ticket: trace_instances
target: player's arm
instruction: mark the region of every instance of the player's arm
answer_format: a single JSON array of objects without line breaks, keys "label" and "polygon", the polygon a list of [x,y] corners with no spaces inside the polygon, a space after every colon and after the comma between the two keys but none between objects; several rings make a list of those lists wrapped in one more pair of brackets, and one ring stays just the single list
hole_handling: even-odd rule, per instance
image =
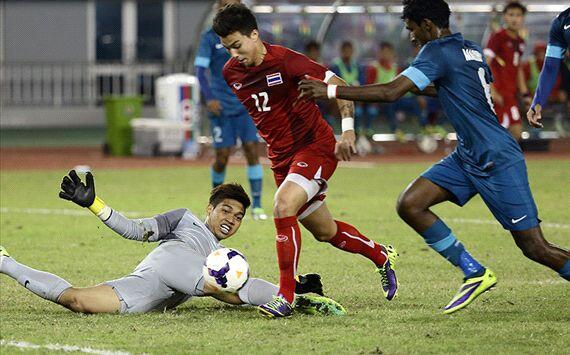
[{"label": "player's arm", "polygon": [[212,46],[206,34],[203,34],[201,38],[197,55],[196,55],[194,63],[196,75],[200,85],[200,91],[206,102],[208,110],[218,117],[221,113],[222,107],[220,101],[217,100],[211,89],[207,74],[211,62],[212,50]]},{"label": "player's arm", "polygon": [[71,201],[82,207],[87,208],[101,219],[103,223],[126,239],[151,242],[160,240],[170,233],[173,228],[177,225],[185,210],[177,210],[153,217],[135,220],[128,219],[125,216],[109,207],[105,202],[96,195],[93,175],[89,171],[86,175],[86,181],[84,184],[75,171],[71,170],[68,175],[63,178],[59,195],[60,198]]},{"label": "player's arm", "polygon": [[[340,113],[341,119],[342,134],[340,139],[335,146],[335,154],[339,160],[350,161],[351,155],[356,153],[356,137],[354,129],[354,102],[337,98],[336,102]],[[333,75],[328,81],[328,85],[334,85],[338,87],[346,87],[347,83],[337,75]]]},{"label": "player's arm", "polygon": [[527,113],[527,119],[532,126],[542,128],[541,117],[542,109],[545,105],[555,84],[561,63],[565,53],[567,45],[564,38],[562,28],[562,23],[559,16],[553,22],[551,28],[549,42],[547,48],[545,60],[540,74],[537,88],[530,108]]},{"label": "player's arm", "polygon": [[421,90],[415,86],[409,91],[418,96],[422,96],[437,97],[438,95],[437,89],[436,89],[435,85],[431,84],[430,84],[423,90]]},{"label": "player's arm", "polygon": [[390,82],[385,84],[374,84],[355,87],[351,86],[344,86],[328,85],[321,81],[308,79],[300,81],[299,88],[301,92],[300,97],[304,97],[316,99],[333,99],[333,98],[353,101],[376,102],[393,102],[395,101],[416,87],[412,81],[404,75],[400,75]]}]

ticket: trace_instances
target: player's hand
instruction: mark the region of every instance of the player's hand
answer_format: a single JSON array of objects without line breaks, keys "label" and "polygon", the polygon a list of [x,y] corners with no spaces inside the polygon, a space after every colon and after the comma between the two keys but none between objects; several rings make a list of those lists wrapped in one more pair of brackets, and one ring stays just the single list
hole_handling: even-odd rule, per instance
[{"label": "player's hand", "polygon": [[216,116],[221,116],[222,106],[219,100],[209,100],[211,101],[207,101],[207,106],[208,110],[214,114]]},{"label": "player's hand", "polygon": [[539,121],[542,119],[541,113],[541,109],[542,109],[540,104],[536,104],[534,108],[530,108],[527,113],[527,118],[530,125],[536,128],[543,128],[543,124]]},{"label": "player's hand", "polygon": [[68,174],[68,176],[64,176],[61,185],[61,190],[59,193],[60,198],[71,201],[82,207],[88,207],[92,205],[95,199],[95,188],[93,176],[90,172],[87,172],[86,177],[86,184],[83,183],[75,171],[76,170],[71,170]]},{"label": "player's hand", "polygon": [[320,80],[311,77],[305,74],[305,79],[301,80],[298,87],[299,91],[300,91],[299,98],[314,99],[328,99],[327,90],[327,84]]},{"label": "player's hand", "polygon": [[342,133],[340,140],[336,143],[335,150],[335,154],[337,158],[342,161],[350,161],[352,155],[357,153],[355,144],[356,140],[356,136],[354,130],[349,130]]}]

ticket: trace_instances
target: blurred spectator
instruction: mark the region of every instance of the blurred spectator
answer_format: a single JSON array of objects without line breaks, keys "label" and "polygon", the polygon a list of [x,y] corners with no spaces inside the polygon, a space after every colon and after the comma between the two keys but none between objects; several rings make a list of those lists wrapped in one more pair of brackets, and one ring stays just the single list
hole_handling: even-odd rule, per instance
[{"label": "blurred spectator", "polygon": [[[399,74],[400,70],[396,61],[394,46],[388,42],[382,42],[380,45],[378,59],[371,64],[367,71],[366,80],[366,84],[383,84],[391,81]],[[416,96],[412,94],[408,94],[394,103],[381,104],[380,106],[370,105],[367,113],[373,117],[378,115],[377,109],[379,108],[385,114],[388,121],[390,132],[395,133],[398,139],[404,141],[404,132],[398,128],[398,121],[397,112],[403,112],[410,113],[420,119],[422,115],[421,109]]]},{"label": "blurred spectator", "polygon": [[311,40],[305,44],[304,51],[306,56],[310,58],[312,60],[318,63],[320,63],[321,51],[321,46],[317,41],[313,40]]},{"label": "blurred spectator", "polygon": [[517,1],[511,1],[506,4],[503,11],[504,28],[491,35],[484,52],[491,69],[494,80],[491,86],[491,93],[499,122],[510,131],[515,139],[520,140],[522,132],[522,121],[518,105],[517,93],[521,94],[527,106],[531,104],[531,97],[524,79],[521,63],[522,56],[525,48],[525,40],[520,36],[527,8]]},{"label": "blurred spectator", "polygon": [[[353,59],[354,49],[352,42],[348,41],[341,42],[339,57],[333,60],[330,69],[341,78],[346,81],[348,85],[355,86],[359,86],[365,82],[365,69]],[[361,104],[355,103],[355,119],[357,132],[361,133],[372,128],[370,122],[363,114],[363,105]]]}]

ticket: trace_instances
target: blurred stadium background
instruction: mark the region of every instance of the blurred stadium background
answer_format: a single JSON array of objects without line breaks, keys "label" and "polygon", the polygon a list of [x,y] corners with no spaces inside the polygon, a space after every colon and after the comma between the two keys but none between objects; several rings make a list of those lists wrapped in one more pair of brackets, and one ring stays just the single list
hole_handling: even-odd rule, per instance
[{"label": "blurred stadium background", "polygon": [[[0,2],[0,55],[1,91],[0,100],[2,147],[41,142],[48,145],[82,145],[99,146],[104,142],[105,116],[103,100],[107,95],[140,95],[144,101],[141,117],[158,117],[155,106],[155,79],[170,73],[194,73],[193,61],[200,33],[210,25],[213,1],[94,1],[7,1]],[[308,43],[314,41],[320,45],[319,60],[329,66],[338,55],[341,42],[352,41],[355,50],[354,59],[364,67],[370,67],[377,58],[380,42],[390,42],[394,47],[396,64],[404,69],[414,53],[400,18],[400,2],[382,1],[289,1],[267,0],[246,2],[256,11],[264,37],[268,40],[304,52]],[[453,11],[452,28],[464,33],[465,37],[484,44],[491,33],[500,27],[502,5],[483,1],[451,1]],[[529,11],[523,35],[527,40],[526,60],[532,55],[534,45],[548,38],[549,22],[566,6],[555,1],[534,1],[527,3]],[[406,140],[402,133],[420,133],[419,117],[401,112],[396,115],[396,123],[391,124],[381,111],[365,108],[359,119],[366,122],[367,134],[371,140],[374,134],[397,133],[400,140]],[[524,138],[540,137],[554,139],[564,135],[568,126],[568,111],[564,104],[552,105],[546,116],[546,129],[541,133],[529,131]],[[445,128],[444,133],[450,130],[437,106],[428,101],[426,117]],[[199,133],[204,143],[209,132],[207,119],[201,120]],[[377,135],[373,141],[393,140],[393,136]],[[569,85],[566,72],[562,90]],[[382,146],[374,151],[383,152]]]}]

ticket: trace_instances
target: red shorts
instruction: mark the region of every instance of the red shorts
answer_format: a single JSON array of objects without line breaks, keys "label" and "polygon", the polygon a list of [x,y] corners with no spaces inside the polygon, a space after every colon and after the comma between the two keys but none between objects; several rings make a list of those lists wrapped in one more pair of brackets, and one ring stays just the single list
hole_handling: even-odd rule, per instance
[{"label": "red shorts", "polygon": [[276,184],[278,187],[287,179],[299,184],[307,193],[309,197],[309,201],[298,211],[297,216],[301,219],[307,216],[319,207],[326,196],[327,182],[332,176],[337,167],[338,161],[334,153],[334,144],[314,143],[298,151],[285,162],[280,161],[276,168],[272,167]]},{"label": "red shorts", "polygon": [[513,125],[522,124],[521,116],[518,107],[517,103],[516,98],[504,98],[504,105],[501,106],[495,103],[495,109],[499,122],[503,127],[508,128]]}]

